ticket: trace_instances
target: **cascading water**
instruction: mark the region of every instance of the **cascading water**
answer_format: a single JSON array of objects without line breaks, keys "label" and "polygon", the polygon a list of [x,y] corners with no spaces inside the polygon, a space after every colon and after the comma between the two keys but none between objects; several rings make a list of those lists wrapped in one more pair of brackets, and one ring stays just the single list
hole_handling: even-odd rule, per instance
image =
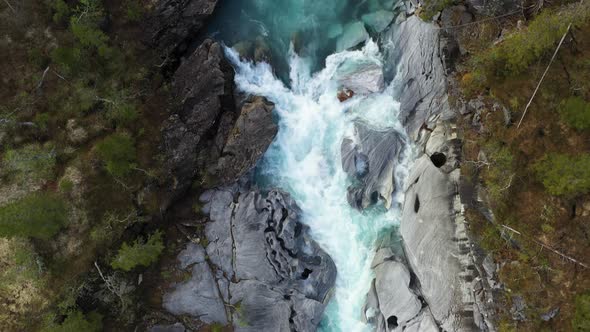
[{"label": "cascading water", "polygon": [[[398,118],[399,104],[394,98],[394,84],[389,84],[384,91],[363,95],[358,94],[345,102],[340,102],[337,97],[339,86],[337,78],[339,69],[346,65],[370,62],[382,68],[383,64],[378,45],[369,40],[363,49],[332,54],[326,58],[324,68],[315,73],[311,73],[319,64],[317,56],[300,56],[295,53],[293,43],[287,51],[286,62],[289,68],[289,85],[278,78],[270,64],[260,62],[255,64],[242,60],[236,51],[227,47],[226,52],[236,71],[235,81],[239,90],[249,94],[264,96],[275,104],[279,127],[279,133],[258,168],[257,182],[260,186],[277,187],[289,192],[303,212],[303,221],[310,226],[313,237],[334,260],[338,273],[333,297],[325,312],[325,316],[319,327],[321,331],[365,331],[371,328],[360,321],[361,310],[373,276],[370,266],[373,257],[375,241],[383,231],[397,224],[400,217],[401,195],[395,196],[393,208],[387,210],[379,205],[362,212],[352,208],[347,200],[347,191],[352,181],[342,168],[341,145],[344,138],[352,136],[355,121],[361,121],[376,129],[395,129],[405,138],[405,132]],[[304,0],[278,1],[264,10],[278,10],[277,3],[300,9],[297,13],[306,22],[315,22],[312,31],[323,31],[317,22],[303,14],[311,5]],[[401,189],[407,171],[408,153],[406,148],[405,156],[396,170],[396,186]],[[250,23],[256,22],[261,33],[273,34],[273,27],[267,27],[264,21],[243,13]],[[346,9],[346,1],[326,1],[323,6]],[[294,26],[292,23],[272,38],[284,40]],[[253,1],[258,7],[269,1]],[[336,19],[331,13],[329,18]]]}]

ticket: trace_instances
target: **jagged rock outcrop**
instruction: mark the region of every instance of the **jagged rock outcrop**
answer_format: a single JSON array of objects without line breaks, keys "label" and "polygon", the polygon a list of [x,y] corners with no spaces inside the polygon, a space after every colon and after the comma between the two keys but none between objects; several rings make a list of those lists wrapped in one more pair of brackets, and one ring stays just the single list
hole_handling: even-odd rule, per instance
[{"label": "jagged rock outcrop", "polygon": [[395,49],[387,55],[386,63],[399,64],[397,75],[400,85],[398,93],[400,104],[402,121],[410,136],[415,139],[419,129],[425,126],[430,127],[439,119],[449,119],[453,117],[448,101],[445,66],[446,56],[443,51],[446,45],[441,45],[441,31],[437,29],[431,24],[423,22],[416,16],[405,17],[406,13],[399,13],[399,23],[385,33],[384,39],[396,45]]},{"label": "jagged rock outcrop", "polygon": [[221,184],[229,184],[240,177],[252,168],[257,162],[260,157],[264,154],[278,132],[278,127],[273,118],[272,113],[274,109],[274,105],[262,97],[254,97],[246,100],[241,108],[241,112],[228,136],[222,151],[215,173]]},{"label": "jagged rock outcrop", "polygon": [[[267,193],[241,188],[237,185],[207,192],[201,197],[205,203],[203,211],[209,215],[211,220],[206,226],[205,233],[210,242],[206,249],[209,263],[215,268],[214,294],[204,289],[205,283],[194,283],[194,279],[202,280],[203,276],[192,278],[165,296],[165,303],[180,303],[182,308],[167,306],[173,313],[186,313],[198,318],[205,314],[224,324],[226,318],[237,331],[313,331],[317,327],[335,281],[336,269],[332,260],[310,237],[308,227],[299,221],[300,211],[289,195],[275,189]],[[206,300],[213,301],[207,309],[195,304]],[[186,265],[186,256],[180,255],[181,264]],[[190,297],[193,305],[189,304],[185,297]],[[216,304],[218,300],[225,304],[221,307]]]},{"label": "jagged rock outcrop", "polygon": [[159,0],[155,2],[155,7],[153,13],[146,23],[146,30],[148,34],[148,43],[155,46],[163,51],[168,56],[175,52],[180,54],[187,49],[191,40],[197,36],[199,32],[205,25],[207,19],[213,12],[217,4],[218,0]]},{"label": "jagged rock outcrop", "polygon": [[278,129],[272,117],[273,105],[262,98],[247,99],[243,104],[236,103],[234,96],[234,70],[224,57],[221,45],[211,40],[205,40],[190,56],[181,63],[174,76],[173,85],[174,94],[179,105],[162,127],[163,143],[162,148],[166,157],[164,164],[166,173],[164,187],[166,194],[163,209],[187,191],[198,174],[203,181],[218,184],[226,184],[236,180],[253,167],[275,137]]},{"label": "jagged rock outcrop", "polygon": [[198,171],[198,157],[207,141],[215,137],[224,114],[235,118],[235,113],[233,97],[233,70],[224,58],[221,45],[210,40],[206,40],[188,58],[183,61],[174,75],[173,86],[174,94],[180,106],[171,115],[163,126],[163,149],[166,156],[165,164],[166,176],[165,188],[168,192],[169,197],[164,204],[168,204],[184,193],[190,186]]},{"label": "jagged rock outcrop", "polygon": [[395,187],[394,171],[399,162],[400,154],[405,144],[401,135],[393,129],[381,130],[373,128],[362,122],[356,122],[353,137],[344,138],[341,148],[342,167],[355,181],[348,191],[348,202],[357,209],[365,209],[381,200],[386,208],[391,207],[393,194]]}]

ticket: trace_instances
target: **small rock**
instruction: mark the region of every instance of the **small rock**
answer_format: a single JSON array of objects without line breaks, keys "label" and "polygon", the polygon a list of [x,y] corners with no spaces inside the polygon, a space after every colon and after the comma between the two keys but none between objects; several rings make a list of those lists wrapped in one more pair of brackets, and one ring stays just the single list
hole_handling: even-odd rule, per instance
[{"label": "small rock", "polygon": [[513,304],[510,311],[512,315],[513,320],[518,321],[526,321],[526,310],[527,306],[525,302],[523,297],[519,295],[512,297],[512,300]]},{"label": "small rock", "polygon": [[552,319],[558,315],[560,311],[560,308],[558,307],[555,308],[546,313],[541,315],[541,319],[544,321],[548,321]]},{"label": "small rock", "polygon": [[365,41],[369,38],[369,35],[365,28],[364,24],[361,22],[355,22],[347,25],[343,28],[343,32],[340,36],[337,41],[337,45],[336,50],[340,52],[356,46]]},{"label": "small rock", "polygon": [[83,127],[79,126],[76,120],[77,119],[69,119],[67,122],[66,128],[68,135],[68,140],[71,142],[75,144],[79,144],[83,143],[87,140],[88,136],[87,132]]},{"label": "small rock", "polygon": [[380,10],[369,14],[366,14],[361,17],[362,21],[374,32],[379,33],[386,29],[389,24],[393,21],[394,15],[391,11]]}]

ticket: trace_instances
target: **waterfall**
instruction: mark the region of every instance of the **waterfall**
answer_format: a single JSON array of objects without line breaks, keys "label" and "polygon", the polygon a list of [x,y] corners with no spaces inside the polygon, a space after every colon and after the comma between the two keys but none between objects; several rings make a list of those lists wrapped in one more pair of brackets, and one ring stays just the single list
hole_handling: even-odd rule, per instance
[{"label": "waterfall", "polygon": [[[377,130],[395,129],[404,138],[406,134],[398,118],[399,104],[394,98],[394,83],[389,83],[382,91],[364,95],[358,94],[343,103],[338,100],[338,72],[342,67],[356,64],[369,63],[383,67],[381,51],[375,42],[369,41],[363,49],[354,51],[345,51],[328,56],[323,69],[313,73],[314,60],[299,56],[290,48],[288,59],[289,69],[289,85],[276,77],[271,66],[262,62],[255,64],[242,60],[235,50],[227,48],[226,53],[236,70],[235,82],[239,90],[249,94],[264,96],[274,103],[279,125],[279,133],[257,170],[257,182],[260,186],[277,187],[289,192],[303,212],[303,222],[310,226],[313,237],[333,259],[337,267],[338,273],[333,296],[319,327],[320,331],[370,331],[370,326],[361,323],[361,310],[373,276],[370,267],[374,252],[374,244],[381,232],[399,224],[402,195],[396,193],[392,208],[387,210],[380,204],[362,212],[352,208],[347,200],[347,191],[352,181],[342,168],[341,155],[341,145],[344,137],[352,137],[355,121],[360,121]],[[400,189],[408,172],[409,149],[405,149],[403,160],[395,171],[396,184]]]}]

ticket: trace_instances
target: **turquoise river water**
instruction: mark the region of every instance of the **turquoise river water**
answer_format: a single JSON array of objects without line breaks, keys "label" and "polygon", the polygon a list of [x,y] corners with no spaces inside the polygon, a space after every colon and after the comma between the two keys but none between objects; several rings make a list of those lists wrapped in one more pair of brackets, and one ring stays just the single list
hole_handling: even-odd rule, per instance
[{"label": "turquoise river water", "polygon": [[[371,328],[360,321],[361,309],[373,277],[370,265],[374,252],[374,241],[386,230],[396,226],[399,222],[402,196],[397,192],[391,210],[380,206],[361,212],[352,208],[347,201],[347,189],[352,181],[342,169],[340,151],[343,138],[351,135],[354,121],[360,119],[378,129],[394,128],[405,136],[405,132],[398,118],[399,104],[395,99],[395,82],[386,82],[384,91],[366,95],[358,95],[342,104],[337,98],[339,86],[336,77],[340,67],[369,62],[384,67],[382,51],[376,42],[369,40],[359,50],[336,52],[338,32],[345,26],[359,20],[362,15],[378,8],[393,7],[392,1],[298,0],[227,0],[222,2],[210,32],[228,45],[226,52],[236,71],[236,83],[239,89],[247,93],[264,96],[275,104],[279,128],[278,135],[259,166],[258,178],[261,185],[278,187],[290,193],[303,211],[303,221],[310,226],[314,238],[334,260],[338,272],[334,293],[320,326],[320,331],[365,331]],[[272,52],[271,63],[261,62],[254,64],[241,59],[231,46],[242,41],[263,41]],[[396,171],[396,186],[400,189],[407,174],[410,154],[406,148],[404,160]]]}]

